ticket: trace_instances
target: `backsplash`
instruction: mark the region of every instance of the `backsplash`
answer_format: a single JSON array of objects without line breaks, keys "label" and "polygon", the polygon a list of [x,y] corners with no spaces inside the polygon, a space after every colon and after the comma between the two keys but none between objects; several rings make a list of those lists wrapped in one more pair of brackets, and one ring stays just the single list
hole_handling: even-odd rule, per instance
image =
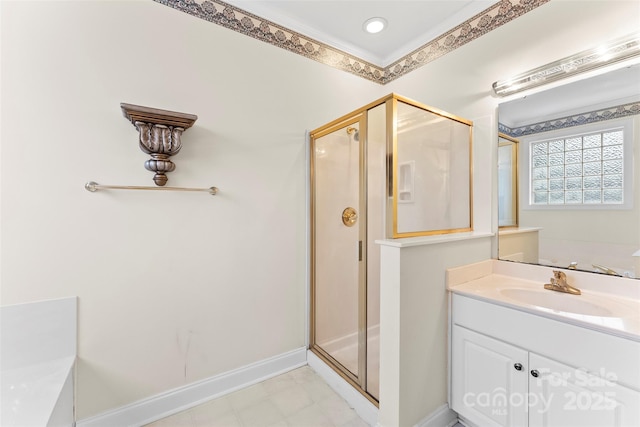
[{"label": "backsplash", "polygon": [[[540,287],[549,282],[553,274],[553,267],[491,259],[481,262],[458,267],[447,270],[446,282],[448,288],[493,274],[507,276],[540,283]],[[565,272],[568,283],[581,289],[596,291],[629,298],[640,299],[640,280],[594,273],[564,269],[559,269]]]}]

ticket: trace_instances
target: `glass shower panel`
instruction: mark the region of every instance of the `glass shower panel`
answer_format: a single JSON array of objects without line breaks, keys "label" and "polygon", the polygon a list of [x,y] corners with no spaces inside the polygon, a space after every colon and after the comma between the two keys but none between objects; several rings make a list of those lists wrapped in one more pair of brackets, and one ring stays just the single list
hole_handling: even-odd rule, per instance
[{"label": "glass shower panel", "polygon": [[386,170],[387,155],[387,136],[386,105],[382,104],[369,110],[367,114],[367,255],[367,348],[366,362],[367,364],[366,391],[376,399],[379,399],[380,329],[380,247],[375,241],[385,239],[385,217],[386,195],[388,186]]},{"label": "glass shower panel", "polygon": [[360,373],[360,320],[359,311],[361,292],[360,258],[362,253],[360,231],[362,226],[360,194],[360,159],[359,126],[357,122],[339,128],[315,140],[314,149],[314,223],[313,227],[314,245],[314,278],[315,344],[352,374],[357,379]]},{"label": "glass shower panel", "polygon": [[431,111],[403,102],[397,102],[397,134],[394,152],[395,169],[393,178],[395,187],[394,206],[396,217],[394,237],[410,237],[418,235],[441,234],[446,232],[471,230],[471,183],[470,179],[471,159],[471,122],[442,113]]}]

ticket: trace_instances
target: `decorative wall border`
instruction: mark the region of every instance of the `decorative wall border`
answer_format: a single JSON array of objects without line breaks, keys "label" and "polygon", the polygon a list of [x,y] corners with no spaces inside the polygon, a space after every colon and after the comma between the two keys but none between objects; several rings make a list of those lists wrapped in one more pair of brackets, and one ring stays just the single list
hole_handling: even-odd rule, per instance
[{"label": "decorative wall border", "polygon": [[153,0],[159,3],[284,49],[340,70],[348,72],[383,85],[392,81],[446,54],[520,16],[546,3],[551,0],[503,0],[499,2],[409,54],[397,60],[385,68],[371,63],[308,37],[219,0]]},{"label": "decorative wall border", "polygon": [[218,0],[154,0],[154,1],[243,34],[333,67],[359,76],[372,81],[380,83],[384,81],[385,73],[384,69],[334,48],[255,15]]},{"label": "decorative wall border", "polygon": [[460,47],[546,3],[551,0],[502,0],[440,36],[386,67],[384,84],[410,72]]},{"label": "decorative wall border", "polygon": [[625,104],[564,117],[514,128],[511,128],[499,123],[498,128],[499,132],[504,133],[512,137],[517,138],[533,134],[583,125],[603,121],[616,119],[640,114],[640,102],[634,102]]}]

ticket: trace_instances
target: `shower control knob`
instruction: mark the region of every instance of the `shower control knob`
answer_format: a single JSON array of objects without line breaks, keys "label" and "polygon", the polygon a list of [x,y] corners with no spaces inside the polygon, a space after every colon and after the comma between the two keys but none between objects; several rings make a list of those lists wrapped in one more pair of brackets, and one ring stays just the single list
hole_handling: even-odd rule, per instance
[{"label": "shower control knob", "polygon": [[346,207],[342,213],[342,221],[344,225],[348,227],[352,227],[356,223],[358,219],[358,215],[356,210],[355,209],[351,207]]},{"label": "shower control knob", "polygon": [[522,364],[518,363],[516,363],[515,365],[514,363],[514,368],[518,371],[522,371],[523,367]]},{"label": "shower control knob", "polygon": [[531,373],[532,376],[536,378],[539,377],[539,371],[537,370],[532,370]]}]

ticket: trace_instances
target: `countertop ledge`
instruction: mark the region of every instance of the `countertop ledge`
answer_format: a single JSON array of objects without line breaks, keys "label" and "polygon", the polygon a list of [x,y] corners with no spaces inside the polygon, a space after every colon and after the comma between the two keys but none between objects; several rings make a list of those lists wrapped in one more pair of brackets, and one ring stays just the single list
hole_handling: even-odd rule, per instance
[{"label": "countertop ledge", "polygon": [[375,240],[375,243],[384,246],[396,247],[400,248],[417,246],[432,245],[467,240],[483,238],[493,237],[496,233],[475,231],[473,232],[453,233],[407,238]]},{"label": "countertop ledge", "polygon": [[[502,274],[490,273],[474,279],[451,285],[447,281],[447,288],[450,292],[540,316],[595,330],[640,342],[640,300],[634,298],[608,294],[587,289],[582,289],[582,295],[572,295],[543,289],[544,283],[535,280],[529,280]],[[526,292],[535,291],[540,291],[541,295],[547,296],[546,292],[550,292],[558,306],[569,305],[573,302],[579,301],[587,305],[601,307],[613,314],[603,316],[583,314],[540,306],[530,303],[524,302],[519,298],[515,299],[507,295],[506,289],[520,289]]]},{"label": "countertop ledge", "polygon": [[540,231],[543,229],[540,227],[514,227],[512,228],[504,228],[499,230],[498,234],[501,235],[520,234]]}]

